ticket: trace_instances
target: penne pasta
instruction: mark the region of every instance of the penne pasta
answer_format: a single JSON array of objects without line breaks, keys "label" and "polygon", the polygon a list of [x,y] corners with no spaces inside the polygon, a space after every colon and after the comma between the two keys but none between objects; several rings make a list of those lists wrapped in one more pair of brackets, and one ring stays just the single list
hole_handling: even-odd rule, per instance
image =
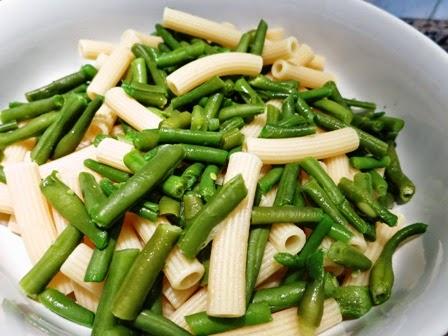
[{"label": "penne pasta", "polygon": [[78,148],[83,148],[92,143],[95,138],[98,134],[110,134],[117,117],[116,113],[105,103],[103,103],[96,113],[89,127],[86,132],[82,141]]},{"label": "penne pasta", "polygon": [[260,285],[275,273],[284,268],[283,266],[275,261],[274,257],[278,252],[270,242],[268,241],[266,245],[260,269],[256,282],[256,286]]},{"label": "penne pasta", "polygon": [[3,152],[4,156],[2,163],[4,165],[8,163],[20,162],[24,160],[26,153],[30,151],[33,147],[36,141],[34,137],[30,139],[21,141],[10,145],[5,148]]},{"label": "penne pasta", "polygon": [[100,53],[96,58],[93,64],[96,69],[98,70],[103,66],[107,59],[108,59],[109,55],[108,55],[104,53]]},{"label": "penne pasta", "polygon": [[11,201],[11,199],[8,187],[6,184],[1,183],[0,186],[0,212],[2,213],[9,214],[13,214],[13,207]]},{"label": "penne pasta", "polygon": [[262,54],[263,60],[263,64],[266,65],[272,64],[276,61],[282,59],[289,59],[293,57],[297,53],[299,49],[299,45],[297,39],[294,37],[289,37],[282,40],[274,41],[265,40],[265,47]]},{"label": "penne pasta", "polygon": [[124,46],[131,49],[134,44],[138,43],[143,44],[147,46],[157,48],[159,44],[163,42],[162,38],[158,36],[149,35],[132,29],[128,29],[122,33],[120,41],[120,46]]},{"label": "penne pasta", "polygon": [[323,71],[325,66],[326,60],[324,56],[320,55],[315,55],[311,61],[306,65],[308,67],[316,70]]},{"label": "penne pasta", "polygon": [[177,290],[171,287],[171,286],[165,276],[163,280],[162,292],[165,297],[171,304],[175,309],[177,309],[185,302],[190,298],[197,289],[199,285],[196,285],[190,288],[183,290]]},{"label": "penne pasta", "polygon": [[96,312],[97,307],[99,303],[99,296],[96,295],[92,293],[83,287],[77,284],[78,283],[73,283],[74,292],[75,296],[76,302],[83,307],[93,312]]},{"label": "penne pasta", "polygon": [[122,225],[120,233],[116,243],[116,247],[115,248],[117,251],[127,249],[137,249],[141,250],[142,249],[142,245],[131,223],[125,220]]},{"label": "penne pasta", "polygon": [[199,283],[205,271],[204,267],[196,258],[190,259],[184,256],[180,249],[176,245],[167,257],[163,271],[171,286],[172,287],[177,290],[185,290],[194,286]]},{"label": "penne pasta", "polygon": [[306,44],[302,44],[292,56],[287,61],[297,66],[304,66],[308,64],[314,57],[314,53],[310,46]]},{"label": "penne pasta", "polygon": [[119,141],[111,138],[107,138],[102,140],[96,149],[96,159],[100,162],[118,169],[128,172],[130,171],[123,162],[123,157],[129,152],[133,149],[133,146],[125,142]]},{"label": "penne pasta", "polygon": [[74,290],[74,285],[72,281],[62,273],[58,272],[53,278],[48,285],[49,288],[53,288],[58,290],[62,293],[66,295],[71,294]]},{"label": "penne pasta", "polygon": [[162,313],[164,317],[169,318],[175,311],[175,309],[171,304],[166,298],[162,296]]},{"label": "penne pasta", "polygon": [[80,39],[78,43],[78,47],[80,55],[84,58],[89,59],[95,59],[101,54],[110,55],[116,47],[116,45],[112,43],[104,41],[84,39]]},{"label": "penne pasta", "polygon": [[207,288],[201,288],[176,310],[168,317],[170,320],[186,330],[189,330],[188,324],[186,322],[184,317],[193,314],[200,312],[205,311],[207,307]]},{"label": "penne pasta", "polygon": [[276,41],[284,39],[285,31],[283,27],[273,27],[268,29],[266,33],[266,39],[272,41]]},{"label": "penne pasta", "polygon": [[318,159],[324,159],[330,157],[339,155],[350,152],[358,148],[359,144],[359,137],[354,129],[347,127],[338,130],[295,138],[277,139],[269,139],[247,138],[244,145],[245,150],[250,153],[257,154],[264,164],[282,164],[299,161],[305,157],[312,156]]},{"label": "penne pasta", "polygon": [[266,280],[257,287],[257,290],[272,288],[280,286],[281,283],[288,269],[285,268],[281,269],[272,275]]},{"label": "penne pasta", "polygon": [[220,225],[219,229],[213,240],[210,261],[208,280],[208,299],[207,314],[211,316],[228,317],[238,317],[244,315],[246,308],[245,290],[247,245],[249,233],[251,212],[259,174],[262,166],[261,160],[256,155],[240,152],[231,155],[225,176],[224,183],[241,173],[247,189],[247,196]]},{"label": "penne pasta", "polygon": [[15,217],[14,214],[12,214],[9,216],[8,223],[8,227],[10,231],[16,234],[20,235],[21,233],[21,231],[19,225],[18,225]]},{"label": "penne pasta", "polygon": [[168,86],[175,95],[179,96],[191,90],[215,76],[242,75],[254,76],[260,73],[263,65],[263,59],[259,56],[245,53],[235,52],[229,53],[221,53],[202,57],[185,65],[168,75],[166,79]]},{"label": "penne pasta", "polygon": [[273,75],[276,79],[283,80],[295,80],[299,81],[300,85],[309,88],[319,88],[327,82],[335,79],[333,75],[329,73],[327,73],[303,66],[297,66],[288,62],[284,60],[277,60],[273,65],[271,70]]},{"label": "penne pasta", "polygon": [[266,123],[266,112],[255,116],[252,121],[248,124],[247,124],[241,129],[241,133],[246,137],[258,137],[261,131],[265,125]]},{"label": "penne pasta", "polygon": [[277,223],[273,224],[270,231],[269,240],[274,247],[278,252],[287,252],[293,254],[297,254],[303,247],[306,241],[306,237],[304,231],[294,224],[290,223]]},{"label": "penne pasta", "polygon": [[348,157],[344,154],[335,156],[325,159],[325,163],[327,167],[327,172],[336,185],[338,184],[341,178],[345,177],[352,180],[352,172],[349,161]]},{"label": "penne pasta", "polygon": [[151,238],[154,233],[156,229],[158,224],[157,222],[153,222],[149,220],[139,216],[131,212],[127,212],[125,216],[125,222],[127,222],[131,224],[139,236],[141,240],[145,243]]},{"label": "penne pasta", "polygon": [[162,120],[162,118],[152,112],[135,100],[127,95],[123,89],[116,87],[107,91],[105,98],[106,104],[123,120],[136,129],[140,131],[144,129],[153,129],[158,128],[159,124]]}]

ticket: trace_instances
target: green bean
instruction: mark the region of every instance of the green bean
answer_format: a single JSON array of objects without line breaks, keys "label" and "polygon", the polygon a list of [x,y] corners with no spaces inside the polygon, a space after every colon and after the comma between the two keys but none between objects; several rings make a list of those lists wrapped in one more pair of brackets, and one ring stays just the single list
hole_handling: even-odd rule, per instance
[{"label": "green bean", "polygon": [[331,115],[336,118],[347,124],[350,124],[352,120],[353,116],[352,111],[337,103],[327,98],[326,98],[313,102],[314,106],[322,110],[323,110]]},{"label": "green bean", "polygon": [[379,197],[384,196],[387,194],[388,186],[387,182],[385,180],[376,170],[373,170],[369,172],[372,180],[372,185],[373,189],[378,196]]},{"label": "green bean", "polygon": [[307,124],[307,122],[305,118],[297,114],[295,114],[291,116],[278,122],[277,126],[282,127],[289,128],[287,127],[292,127],[300,125],[303,126]]},{"label": "green bean", "polygon": [[87,211],[90,216],[92,216],[97,205],[106,199],[106,197],[101,190],[93,175],[89,173],[85,172],[81,172],[79,175],[79,183],[80,187],[83,197],[85,206]]},{"label": "green bean", "polygon": [[376,104],[373,102],[362,101],[355,99],[349,99],[343,98],[344,102],[349,106],[353,107],[357,107],[369,110],[375,110],[376,108]]},{"label": "green bean", "polygon": [[375,305],[382,304],[390,298],[391,293],[394,282],[394,276],[392,262],[392,258],[395,251],[402,242],[415,235],[424,233],[427,229],[427,225],[422,223],[415,223],[401,229],[390,238],[384,246],[380,255],[371,270],[369,283],[372,300]]},{"label": "green bean", "polygon": [[289,95],[288,93],[278,92],[269,91],[263,90],[258,90],[257,92],[260,97],[264,100],[280,99],[281,100],[286,99]]},{"label": "green bean", "polygon": [[367,287],[359,286],[345,286],[337,289],[334,297],[338,303],[342,315],[344,319],[355,319],[359,318],[363,316],[369,312],[372,306],[372,300],[370,296],[369,290]]},{"label": "green bean", "polygon": [[298,208],[300,208],[305,207],[305,200],[302,193],[302,188],[300,184],[297,184],[292,204],[293,205]]},{"label": "green bean", "polygon": [[378,133],[382,131],[384,127],[384,123],[379,119],[372,119],[371,116],[363,113],[358,113],[353,115],[353,119],[351,123],[351,124],[367,132]]},{"label": "green bean", "polygon": [[371,157],[365,156],[367,157],[351,157],[350,160],[350,164],[355,168],[361,170],[367,170],[386,167],[390,164],[391,161],[389,156],[385,156],[379,160],[376,159]]},{"label": "green bean", "polygon": [[378,217],[390,226],[395,226],[397,222],[397,216],[386,209],[377,202],[366,192],[361,189],[357,186],[351,181],[346,178],[342,178],[339,183],[339,187],[348,199],[355,203],[359,209],[367,215],[371,217]]},{"label": "green bean", "polygon": [[364,255],[364,254],[354,247],[350,245],[345,244],[339,241],[333,243],[328,251],[327,255],[329,259],[336,263],[344,266],[349,268],[353,270],[360,270],[365,271],[370,269],[372,265],[371,260]]},{"label": "green bean", "polygon": [[251,42],[252,36],[252,32],[250,31],[243,33],[240,39],[238,44],[235,49],[236,52],[241,52],[245,53],[248,51],[250,42]]},{"label": "green bean", "polygon": [[169,145],[159,150],[153,159],[147,162],[139,171],[126,181],[124,185],[119,189],[111,194],[109,198],[99,206],[97,213],[93,217],[94,221],[101,227],[110,227],[116,219],[120,217],[131,207],[136,204],[141,197],[151,191],[153,187],[162,181],[177,165],[184,157],[185,153],[181,145]]},{"label": "green bean", "polygon": [[95,114],[102,104],[103,103],[103,99],[100,95],[95,98],[90,102],[80,117],[69,131],[61,139],[57,144],[54,151],[53,155],[53,159],[56,159],[74,152],[82,140]]},{"label": "green bean", "polygon": [[106,280],[97,309],[92,331],[92,336],[101,336],[107,330],[115,326],[119,323],[115,316],[112,313],[112,305],[117,295],[117,293],[123,281],[139,253],[138,249],[125,249],[127,250],[116,251],[113,256],[110,266],[109,274]]},{"label": "green bean", "polygon": [[184,214],[186,222],[186,226],[188,226],[189,225],[191,220],[196,216],[203,206],[202,200],[201,200],[200,196],[193,192],[188,192],[183,196]]},{"label": "green bean", "polygon": [[415,192],[415,186],[413,182],[406,176],[402,170],[398,156],[394,145],[390,144],[388,148],[388,154],[391,160],[391,161],[388,167],[386,167],[385,175],[392,185],[392,189],[396,189],[396,197],[399,203],[406,203],[410,201],[413,196]]},{"label": "green bean", "polygon": [[123,182],[127,181],[130,177],[130,174],[122,171],[120,170],[94,160],[90,159],[86,159],[83,164],[88,168],[96,172],[101,175],[110,179],[113,181],[118,182]]},{"label": "green bean", "polygon": [[[103,193],[108,197],[116,190],[119,188],[116,184],[114,184],[111,180],[107,178],[102,178],[99,184],[99,185]],[[101,204],[100,202],[98,205]]]},{"label": "green bean", "polygon": [[277,207],[255,207],[252,209],[251,222],[252,225],[263,225],[277,223],[301,223],[310,222],[312,223],[320,221],[324,215],[324,212],[319,208],[305,207],[300,209],[293,206],[279,206]]},{"label": "green bean", "polygon": [[30,119],[53,110],[57,110],[63,106],[64,100],[63,96],[59,95],[56,95],[52,97],[23,104],[17,107],[6,109],[1,112],[1,119],[2,123],[7,123],[13,121],[20,121]]},{"label": "green bean", "polygon": [[224,96],[222,93],[215,93],[214,95],[210,96],[208,100],[206,105],[204,107],[204,113],[205,117],[209,120],[217,117],[219,110],[223,100]]},{"label": "green bean", "polygon": [[18,124],[15,120],[13,121],[0,124],[0,133],[3,133],[15,130],[18,128]]},{"label": "green bean", "polygon": [[142,331],[151,335],[158,336],[191,336],[191,334],[170,320],[162,316],[155,314],[148,310],[145,310],[140,313],[132,324],[136,328]]},{"label": "green bean", "polygon": [[159,55],[156,59],[156,63],[159,68],[164,68],[172,66],[177,66],[197,58],[205,53],[205,48],[204,43],[196,42],[190,45],[182,46],[172,51]]},{"label": "green bean", "polygon": [[[210,118],[212,119],[207,119],[208,121],[208,130],[211,131],[218,131],[220,127],[220,122],[218,118]],[[204,114],[206,117],[205,113],[206,113],[204,109]]]},{"label": "green bean", "polygon": [[291,94],[283,101],[282,106],[282,120],[285,119],[287,119],[295,114],[295,102],[296,94],[294,93],[292,94]]},{"label": "green bean", "polygon": [[185,319],[194,334],[198,336],[206,336],[212,334],[220,333],[242,327],[266,323],[272,321],[271,313],[268,304],[264,302],[254,303],[249,305],[245,314],[246,315],[236,318],[217,318],[208,316],[206,312],[201,312],[186,316]]},{"label": "green bean", "polygon": [[289,285],[300,281],[304,281],[306,279],[305,275],[306,271],[305,268],[303,268],[298,270],[292,269],[288,269],[288,272],[287,270],[286,274],[282,280],[281,285]]},{"label": "green bean", "polygon": [[222,108],[219,113],[219,120],[224,121],[230,119],[234,117],[243,117],[241,118],[251,117],[264,112],[264,105],[244,104],[239,104],[233,106]]},{"label": "green bean", "polygon": [[189,190],[195,185],[197,181],[200,177],[204,169],[204,164],[200,163],[194,163],[185,169],[181,176],[184,180],[186,184],[186,189]]},{"label": "green bean", "polygon": [[199,212],[185,231],[178,244],[185,256],[192,258],[196,256],[199,251],[203,248],[203,245],[212,229],[224,219],[241,201],[247,194],[247,189],[241,175],[237,175],[226,183],[222,187]]},{"label": "green bean", "polygon": [[245,124],[244,119],[241,117],[234,117],[232,118],[227,120],[220,124],[220,130],[221,132],[225,132],[235,128],[239,129],[243,127]]},{"label": "green bean", "polygon": [[244,135],[237,129],[231,129],[223,134],[222,137],[221,144],[221,148],[228,150],[236,147],[242,145],[242,144],[244,140]]},{"label": "green bean", "polygon": [[20,106],[24,104],[26,104],[26,102],[14,101],[10,102],[9,101],[8,107],[9,109],[14,108]]},{"label": "green bean", "polygon": [[200,98],[198,102],[196,103],[199,105],[204,108],[205,108],[206,105],[209,99],[209,97],[205,96],[201,98]]},{"label": "green bean", "polygon": [[372,233],[370,229],[370,225],[361,217],[358,214],[353,208],[348,200],[344,200],[338,207],[338,208],[340,212],[355,229],[359,232],[365,235],[367,235],[371,237]]},{"label": "green bean", "polygon": [[[355,127],[353,127],[358,134],[360,141],[360,146],[368,151],[378,158],[381,158],[387,155],[387,143]],[[323,113],[315,110],[315,120],[318,125],[323,127],[327,129],[334,130],[350,126],[346,124],[337,119]]]},{"label": "green bean", "polygon": [[182,231],[179,227],[174,226],[167,224],[160,224],[157,228],[151,239],[146,244],[135,260],[125,277],[113,301],[113,306],[112,311],[115,316],[124,320],[134,320],[141,309],[145,299],[149,292],[163,266],[168,255]]},{"label": "green bean", "polygon": [[323,282],[324,282],[325,278],[324,261],[325,254],[323,250],[322,249],[318,249],[309,255],[306,261],[306,269],[309,276],[312,280],[319,280]]},{"label": "green bean", "polygon": [[143,58],[148,69],[155,84],[166,90],[167,88],[165,79],[162,71],[157,68],[157,66],[154,54],[155,54],[155,50],[152,48],[147,48],[141,44],[133,44],[132,51],[135,56],[139,58],[139,57]]},{"label": "green bean", "polygon": [[373,189],[371,175],[367,173],[365,173],[359,172],[355,174],[353,178],[353,182],[362,189],[372,196],[373,194]]},{"label": "green bean", "polygon": [[160,125],[160,128],[169,128],[180,129],[184,129],[189,127],[191,122],[191,113],[187,112],[182,112],[180,113],[172,116],[162,121]]},{"label": "green bean", "polygon": [[298,316],[299,326],[300,335],[306,336],[310,336],[315,335],[316,330],[320,324],[323,315],[323,311],[325,295],[323,286],[324,282],[320,279],[316,279],[311,282],[307,284],[305,291],[301,300],[299,304],[298,312]]},{"label": "green bean", "polygon": [[308,126],[290,127],[288,128],[277,126],[266,125],[262,130],[259,136],[261,138],[284,138],[299,137],[316,133],[316,126]]},{"label": "green bean", "polygon": [[[312,110],[306,101],[300,93],[296,97],[296,104],[295,106],[298,113],[305,118],[306,121],[311,124],[314,124],[314,116],[315,116]],[[310,91],[305,91],[308,92]]]},{"label": "green bean", "polygon": [[25,95],[28,101],[32,101],[39,100],[51,97],[57,94],[61,94],[70,90],[80,85],[93,78],[96,74],[97,70],[90,64],[85,64],[87,65],[83,65],[79,71],[66,76],[61,78],[54,81],[49,84],[39,88],[25,93]]},{"label": "green bean", "polygon": [[228,155],[228,151],[221,149],[213,148],[205,146],[201,146],[188,144],[182,144],[185,151],[185,157],[187,160],[194,161],[204,162],[212,164],[217,164],[222,165],[227,161]]},{"label": "green bean", "polygon": [[235,153],[239,152],[243,152],[243,150],[242,145],[238,145],[240,146],[233,147],[229,152],[229,156]]},{"label": "green bean", "polygon": [[158,217],[158,213],[151,210],[145,207],[139,207],[135,209],[133,209],[133,212],[135,212],[141,217],[147,219],[151,221],[156,221],[157,217]]},{"label": "green bean", "polygon": [[215,165],[208,165],[201,176],[198,189],[198,192],[206,203],[215,195],[216,191],[216,187],[215,183],[220,169]]},{"label": "green bean", "polygon": [[[158,86],[154,86],[146,84],[136,82],[132,82],[132,84],[123,83],[122,87],[127,94],[135,99],[139,102],[146,106],[155,106],[159,108],[163,108],[167,103],[167,99],[164,92],[160,93],[161,92],[154,92],[157,91],[153,88],[159,88]],[[158,90],[163,91],[163,88]]]},{"label": "green bean", "polygon": [[326,83],[323,85],[331,88],[331,94],[329,98],[340,105],[341,105],[347,109],[351,110],[350,109],[349,105],[345,102],[337,87],[336,83],[334,81],[330,81]]},{"label": "green bean", "polygon": [[299,96],[303,99],[308,102],[309,101],[317,100],[325,98],[331,96],[332,92],[333,91],[331,87],[326,86],[322,86],[322,87],[305,91],[303,91],[299,92]]},{"label": "green bean", "polygon": [[282,82],[274,81],[265,76],[260,74],[256,76],[256,77],[249,81],[250,85],[256,88],[261,90],[265,90],[275,92],[279,92],[287,94],[290,94],[295,92],[294,88],[287,85],[283,85]]},{"label": "green bean", "polygon": [[384,137],[388,140],[395,140],[395,139],[399,133],[404,127],[405,123],[403,119],[386,116],[381,117],[376,120],[380,121],[383,127],[383,133],[385,133]]},{"label": "green bean", "polygon": [[228,107],[226,106],[234,105],[235,103],[231,98],[227,98],[229,96],[234,92],[234,82],[230,79],[226,79],[224,82],[225,84],[223,89],[222,92],[225,97],[227,97],[223,99],[223,107]]},{"label": "green bean", "polygon": [[180,202],[172,198],[165,196],[164,196],[160,199],[159,204],[159,214],[162,216],[167,216],[171,219],[176,219],[180,217],[181,206]]},{"label": "green bean", "polygon": [[271,190],[273,186],[279,182],[282,176],[284,169],[283,167],[274,167],[269,170],[269,172],[260,179],[257,184],[257,189],[261,192],[261,196],[267,193]]},{"label": "green bean", "polygon": [[274,207],[280,207],[292,204],[294,196],[297,183],[298,176],[300,168],[298,163],[290,163],[285,165],[282,174],[281,178],[279,182],[278,188],[275,199],[273,203]]},{"label": "green bean", "polygon": [[278,253],[273,257],[276,261],[285,266],[290,268],[299,269],[304,267],[307,260],[318,248],[325,236],[330,233],[332,227],[334,223],[328,215],[323,215],[316,227],[306,241],[305,245],[302,249],[297,255],[293,255],[289,253]]},{"label": "green bean", "polygon": [[261,267],[263,257],[265,249],[269,236],[270,232],[270,228],[259,227],[261,228],[252,228],[249,235],[247,251],[246,270],[246,291],[245,289],[246,297],[246,304],[248,304],[251,300],[256,283]]},{"label": "green bean", "polygon": [[133,77],[132,81],[135,82],[145,84],[148,82],[146,64],[144,59],[140,57],[135,59],[131,62],[131,67],[133,75]]},{"label": "green bean", "polygon": [[204,113],[203,108],[198,105],[195,105],[193,109],[191,116],[191,122],[190,129],[194,131],[206,131],[208,127],[207,120]]},{"label": "green bean", "polygon": [[177,199],[181,199],[187,188],[185,181],[182,177],[174,175],[171,175],[166,179],[162,185],[162,189],[165,194],[170,197]]},{"label": "green bean", "polygon": [[218,77],[216,76],[211,79],[192,90],[187,93],[177,97],[171,100],[170,106],[174,109],[181,107],[185,105],[193,103],[203,97],[208,96],[224,88],[224,82]]},{"label": "green bean", "polygon": [[93,323],[95,315],[93,312],[79,305],[69,298],[62,293],[55,289],[51,288],[46,288],[43,292],[39,294],[38,298],[39,302],[43,304],[47,308],[53,312],[63,317],[68,320],[84,326],[91,327]]},{"label": "green bean", "polygon": [[123,162],[128,169],[134,174],[142,168],[146,162],[146,161],[142,153],[137,150],[132,150],[126,154],[123,158]]},{"label": "green bean", "polygon": [[39,135],[59,118],[59,112],[50,112],[39,116],[35,118],[30,121],[24,126],[10,132],[0,134],[0,147],[5,147],[16,142],[30,138]]},{"label": "green bean", "polygon": [[42,180],[40,187],[41,191],[52,206],[72,225],[79,229],[83,233],[100,249],[106,248],[108,241],[108,235],[106,231],[103,231],[97,228],[91,220],[81,199],[69,188],[57,178],[55,170],[51,175]]},{"label": "green bean", "polygon": [[66,97],[65,102],[60,112],[57,120],[49,127],[46,130],[40,138],[37,144],[33,149],[31,153],[31,158],[38,164],[43,164],[48,160],[59,140],[63,137],[66,130],[80,114],[87,105],[87,100],[77,94],[71,94]]},{"label": "green bean", "polygon": [[257,303],[264,302],[269,304],[270,309],[273,313],[281,310],[296,306],[298,305],[305,291],[306,282],[301,281],[292,283],[273,288],[269,288],[257,290],[251,303]]},{"label": "green bean", "polygon": [[277,125],[277,124],[281,118],[281,112],[278,108],[273,105],[269,104],[267,104],[266,107],[266,126],[271,125]]},{"label": "green bean", "polygon": [[155,27],[157,35],[161,37],[166,45],[172,50],[176,49],[180,47],[180,44],[172,34],[160,24],[156,24]]},{"label": "green bean", "polygon": [[163,273],[161,272],[158,276],[147,297],[143,306],[145,308],[143,309],[148,309],[152,312],[158,315],[163,315],[162,300],[163,277]]},{"label": "green bean", "polygon": [[48,284],[58,271],[65,261],[82,239],[83,235],[79,230],[71,225],[67,225],[67,226],[46,251],[43,255],[26,274],[20,281],[21,290],[28,296],[34,298],[46,288]]},{"label": "green bean", "polygon": [[233,88],[235,91],[239,92],[246,104],[263,104],[263,102],[256,92],[249,84],[244,77],[242,77],[236,81]]},{"label": "green bean", "polygon": [[103,332],[102,336],[136,336],[139,334],[133,329],[131,329],[123,325],[117,325]]},{"label": "green bean", "polygon": [[261,55],[263,51],[265,42],[265,38],[268,27],[267,23],[263,20],[260,20],[256,32],[255,30],[255,35],[252,44],[250,48],[250,53],[257,55]]},{"label": "green bean", "polygon": [[326,298],[330,298],[334,297],[336,292],[339,287],[339,283],[336,276],[329,272],[325,272],[324,279],[324,288],[325,296]]},{"label": "green bean", "polygon": [[0,182],[3,183],[7,183],[6,178],[4,171],[4,169],[3,165],[0,165]]}]

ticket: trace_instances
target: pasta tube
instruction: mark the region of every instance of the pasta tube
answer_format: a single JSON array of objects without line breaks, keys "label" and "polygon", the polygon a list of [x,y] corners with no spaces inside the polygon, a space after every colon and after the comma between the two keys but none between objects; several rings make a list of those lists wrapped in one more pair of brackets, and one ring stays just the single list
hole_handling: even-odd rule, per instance
[{"label": "pasta tube", "polygon": [[104,64],[108,58],[109,57],[108,55],[104,53],[100,53],[96,58],[93,65],[96,69],[100,69]]},{"label": "pasta tube", "polygon": [[307,67],[317,70],[323,71],[322,70],[324,69],[326,60],[324,56],[320,55],[315,55],[311,61],[307,64]]},{"label": "pasta tube", "polygon": [[185,290],[194,286],[200,281],[204,273],[204,267],[196,258],[190,259],[184,256],[180,249],[176,245],[173,249],[166,260],[165,266],[163,270],[165,275],[169,282],[172,287],[177,290]]},{"label": "pasta tube", "polygon": [[306,241],[306,237],[304,231],[297,226],[291,223],[277,223],[272,225],[269,237],[269,240],[278,252],[287,252],[293,254],[297,254],[303,247]]},{"label": "pasta tube", "polygon": [[310,46],[306,44],[302,44],[292,56],[292,57],[287,60],[289,62],[297,66],[303,66],[308,64],[314,57],[314,53]]},{"label": "pasta tube", "polygon": [[173,313],[169,317],[169,319],[181,327],[188,330],[188,325],[183,317],[200,312],[205,311],[207,307],[207,288],[202,288],[193,295],[184,303]]},{"label": "pasta tube", "polygon": [[92,142],[98,134],[110,134],[117,117],[116,113],[105,103],[103,103],[96,113],[88,129],[87,130],[85,135],[81,143],[78,148],[83,148],[92,143]]},{"label": "pasta tube", "polygon": [[196,285],[190,288],[183,290],[177,290],[171,287],[168,280],[165,277],[163,280],[162,292],[165,297],[171,304],[174,308],[178,309],[184,302],[188,300],[197,289],[199,285]]},{"label": "pasta tube", "polygon": [[96,159],[100,162],[121,170],[128,172],[130,171],[123,162],[123,157],[129,152],[133,149],[133,146],[127,143],[110,138],[105,138],[107,139],[102,140],[96,149]]},{"label": "pasta tube", "polygon": [[96,312],[97,307],[99,303],[99,297],[76,283],[73,283],[74,292],[76,301],[78,304],[93,312]]},{"label": "pasta tube", "polygon": [[84,58],[89,59],[95,59],[101,54],[110,55],[116,47],[116,45],[112,43],[104,41],[93,40],[85,39],[80,39],[78,43],[78,47],[80,55]]},{"label": "pasta tube", "polygon": [[11,203],[11,199],[8,188],[6,184],[0,184],[0,212],[2,213],[9,214],[13,214],[13,208]]},{"label": "pasta tube", "polygon": [[259,274],[258,275],[256,283],[256,286],[260,285],[276,272],[283,268],[283,266],[275,261],[274,257],[278,252],[270,242],[268,241],[265,248]]},{"label": "pasta tube", "polygon": [[263,60],[263,64],[266,65],[273,64],[276,60],[283,59],[289,59],[293,57],[295,53],[299,52],[299,45],[297,39],[294,37],[289,37],[282,40],[275,41],[271,41],[267,40],[265,43],[265,47],[262,54]]},{"label": "pasta tube", "polygon": [[282,40],[284,37],[285,32],[283,27],[271,27],[273,28],[269,28],[266,33],[266,39],[270,40],[271,41],[275,41]]},{"label": "pasta tube", "polygon": [[345,177],[351,180],[353,176],[351,167],[348,158],[345,154],[341,154],[343,155],[334,156],[326,159],[325,162],[327,169],[328,174],[337,185],[341,178]]},{"label": "pasta tube", "polygon": [[300,82],[301,86],[308,88],[318,88],[325,84],[325,83],[329,81],[336,80],[332,74],[320,71],[302,66],[297,66],[290,63],[284,60],[277,60],[273,65],[271,70],[273,75],[276,79],[285,80],[296,80]]},{"label": "pasta tube", "polygon": [[120,233],[117,240],[116,246],[115,250],[133,249],[137,249],[141,250],[142,249],[142,245],[131,223],[125,220],[123,223]]}]

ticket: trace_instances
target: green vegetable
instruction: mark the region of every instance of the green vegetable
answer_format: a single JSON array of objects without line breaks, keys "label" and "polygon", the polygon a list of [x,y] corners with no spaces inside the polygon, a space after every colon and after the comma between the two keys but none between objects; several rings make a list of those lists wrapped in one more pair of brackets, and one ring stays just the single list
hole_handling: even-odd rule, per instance
[{"label": "green vegetable", "polygon": [[94,160],[90,159],[86,159],[83,164],[88,168],[96,172],[104,177],[111,179],[112,181],[119,182],[125,182],[130,178],[130,174],[122,171],[120,170]]},{"label": "green vegetable", "polygon": [[370,157],[351,157],[350,160],[350,164],[355,168],[361,170],[367,170],[386,167],[390,164],[391,160],[390,160],[389,156],[385,156],[380,160],[378,160],[374,158]]},{"label": "green vegetable", "polygon": [[260,20],[260,21],[257,28],[255,32],[255,35],[252,44],[250,48],[250,53],[257,55],[261,55],[262,54],[265,42],[265,38],[268,27],[267,23],[263,20]]},{"label": "green vegetable", "polygon": [[328,251],[327,256],[329,259],[336,263],[352,269],[353,270],[368,270],[372,267],[372,262],[364,254],[354,247],[339,241],[333,243]]},{"label": "green vegetable", "polygon": [[271,312],[275,312],[292,307],[297,306],[299,303],[305,291],[306,283],[301,281],[276,287],[257,290],[251,303],[258,303],[263,302],[268,303],[270,308]]},{"label": "green vegetable", "polygon": [[335,292],[334,297],[338,303],[342,315],[344,319],[356,319],[361,317],[368,313],[372,306],[372,300],[370,296],[369,290],[367,287],[357,286],[345,286],[338,288]]},{"label": "green vegetable", "polygon": [[401,203],[406,203],[410,201],[413,196],[415,192],[415,186],[413,182],[403,173],[397,153],[393,144],[390,144],[388,148],[388,154],[391,160],[390,164],[386,169],[385,174],[388,180],[391,182],[393,190],[396,190],[396,199]]},{"label": "green vegetable", "polygon": [[13,121],[20,121],[30,119],[51,111],[56,110],[62,107],[64,102],[64,97],[60,95],[56,95],[52,97],[23,104],[19,106],[3,110],[1,113],[1,120],[3,124]]},{"label": "green vegetable", "polygon": [[190,336],[191,334],[170,320],[164,317],[154,313],[148,310],[145,310],[140,313],[132,324],[136,328],[144,332],[154,336]]},{"label": "green vegetable", "polygon": [[244,104],[235,104],[235,105],[227,107],[222,108],[219,112],[219,120],[224,121],[236,117],[243,117],[241,118],[251,117],[264,112],[264,105]]},{"label": "green vegetable", "polygon": [[228,151],[221,149],[213,148],[205,146],[194,145],[188,144],[183,144],[182,146],[185,151],[185,159],[192,161],[197,161],[212,164],[216,164],[221,165],[226,163],[229,154]]}]

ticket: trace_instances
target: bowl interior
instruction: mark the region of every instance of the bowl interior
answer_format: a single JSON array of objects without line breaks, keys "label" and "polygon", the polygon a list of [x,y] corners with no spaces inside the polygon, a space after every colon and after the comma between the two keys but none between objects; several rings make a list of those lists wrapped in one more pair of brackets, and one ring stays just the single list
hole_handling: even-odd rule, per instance
[{"label": "bowl interior", "polygon": [[[406,119],[406,127],[397,142],[404,169],[417,185],[417,193],[411,203],[398,209],[406,215],[408,223],[423,221],[431,226],[422,239],[415,240],[402,247],[394,259],[396,278],[392,299],[360,320],[345,323],[329,331],[326,335],[350,334],[355,335],[442,335],[448,328],[445,319],[448,313],[447,293],[448,267],[444,251],[448,246],[447,234],[448,228],[444,222],[448,204],[447,171],[445,167],[448,162],[447,132],[448,116],[445,112],[448,102],[446,74],[448,67],[448,57],[440,48],[401,21],[361,1],[301,0],[255,1],[245,2],[234,0],[215,2],[193,1],[138,1],[126,2],[115,0],[93,2],[85,0],[57,2],[41,0],[32,4],[24,0],[0,3],[0,16],[4,27],[0,32],[0,102],[3,107],[11,100],[22,100],[24,92],[77,69],[82,61],[77,54],[77,41],[81,38],[117,41],[122,31],[128,28],[151,32],[154,24],[161,21],[162,10],[165,5],[220,21],[229,21],[244,29],[254,27],[262,16],[273,26],[281,26],[327,58],[327,70],[335,74],[343,96],[374,101],[387,112]],[[20,240],[0,226],[0,297],[8,298],[0,312],[0,331],[19,334],[34,333],[22,322],[24,318],[39,327],[60,335],[66,334],[89,335],[88,331],[49,313],[40,306],[25,299],[17,291],[17,281],[26,271],[29,264]]]}]

